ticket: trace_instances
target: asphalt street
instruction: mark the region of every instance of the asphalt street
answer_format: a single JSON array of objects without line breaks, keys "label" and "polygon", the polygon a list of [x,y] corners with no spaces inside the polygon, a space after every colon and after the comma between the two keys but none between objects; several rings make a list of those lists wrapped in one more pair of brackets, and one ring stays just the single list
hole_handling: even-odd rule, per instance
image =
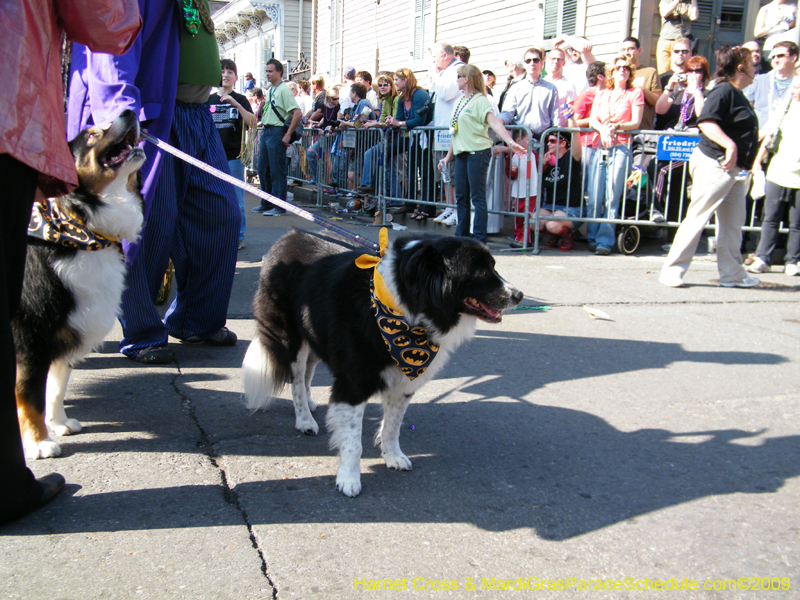
[{"label": "asphalt street", "polygon": [[[67,478],[66,490],[47,507],[0,530],[0,597],[32,599],[156,599],[541,598],[800,598],[800,325],[799,280],[777,272],[763,275],[759,289],[719,288],[714,255],[701,253],[687,274],[685,289],[668,289],[657,281],[664,254],[660,242],[646,240],[636,255],[596,257],[579,242],[570,253],[547,249],[539,254],[512,252],[501,235],[491,241],[500,274],[526,293],[522,308],[507,312],[500,325],[480,324],[476,338],[457,352],[437,378],[416,395],[406,415],[400,443],[415,465],[412,472],[388,471],[371,440],[382,416],[378,402],[370,402],[365,415],[362,495],[348,499],[335,490],[336,457],[329,448],[325,429],[315,438],[296,433],[289,389],[265,411],[249,414],[240,395],[240,365],[255,329],[251,306],[262,256],[288,227],[320,228],[294,216],[268,218],[248,212],[247,246],[240,253],[227,324],[240,338],[233,348],[188,347],[171,340],[177,362],[162,366],[142,366],[118,354],[119,326],[71,377],[66,413],[82,422],[83,432],[61,439],[62,457],[29,462],[37,477],[57,470]],[[324,423],[331,377],[321,365],[313,384],[317,422]],[[339,214],[336,222],[377,241],[378,229]],[[421,228],[449,236],[454,230],[430,223]]]}]

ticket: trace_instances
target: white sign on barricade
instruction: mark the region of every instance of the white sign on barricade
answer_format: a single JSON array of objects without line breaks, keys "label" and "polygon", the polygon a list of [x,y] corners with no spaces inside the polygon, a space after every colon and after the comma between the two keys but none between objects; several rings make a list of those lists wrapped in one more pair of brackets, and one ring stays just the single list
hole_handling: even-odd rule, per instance
[{"label": "white sign on barricade", "polygon": [[446,152],[449,150],[451,141],[451,133],[447,130],[436,130],[434,140],[434,151],[441,151]]}]

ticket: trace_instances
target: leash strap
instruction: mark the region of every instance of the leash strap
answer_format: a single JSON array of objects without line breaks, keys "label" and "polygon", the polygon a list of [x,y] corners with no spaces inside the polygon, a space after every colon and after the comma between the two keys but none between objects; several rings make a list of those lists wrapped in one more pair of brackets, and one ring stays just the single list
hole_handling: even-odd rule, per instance
[{"label": "leash strap", "polygon": [[325,218],[317,216],[286,201],[278,198],[244,182],[209,165],[142,131],[141,136],[148,141],[152,143],[158,148],[214,176],[251,193],[294,214],[365,246],[375,252],[379,252],[379,245],[363,236],[354,233]]}]

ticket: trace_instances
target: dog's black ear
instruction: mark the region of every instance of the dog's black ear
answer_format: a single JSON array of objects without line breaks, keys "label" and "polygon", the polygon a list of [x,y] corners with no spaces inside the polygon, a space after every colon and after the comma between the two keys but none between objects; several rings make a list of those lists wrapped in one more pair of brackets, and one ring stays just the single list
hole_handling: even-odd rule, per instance
[{"label": "dog's black ear", "polygon": [[402,252],[400,260],[400,278],[396,283],[398,287],[402,286],[401,295],[413,313],[420,313],[424,312],[430,316],[443,314],[447,307],[446,299],[451,291],[451,282],[447,276],[448,266],[446,259],[442,254],[433,244],[426,242],[421,242]]}]

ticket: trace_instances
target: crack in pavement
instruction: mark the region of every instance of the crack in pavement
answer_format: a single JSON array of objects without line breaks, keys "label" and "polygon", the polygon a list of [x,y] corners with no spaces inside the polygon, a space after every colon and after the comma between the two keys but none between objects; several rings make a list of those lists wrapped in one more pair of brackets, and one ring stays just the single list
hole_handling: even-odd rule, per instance
[{"label": "crack in pavement", "polygon": [[219,455],[215,452],[214,445],[209,438],[196,413],[195,408],[190,398],[179,389],[178,381],[183,375],[180,365],[176,359],[177,374],[172,380],[170,384],[185,407],[191,420],[201,435],[195,446],[205,455],[219,474],[222,489],[223,499],[240,513],[247,530],[251,544],[258,554],[261,565],[261,572],[272,590],[272,596],[273,600],[278,600],[278,589],[268,574],[266,560],[257,540],[246,510],[241,505],[238,494],[230,487],[225,471],[220,466],[218,462]]}]

